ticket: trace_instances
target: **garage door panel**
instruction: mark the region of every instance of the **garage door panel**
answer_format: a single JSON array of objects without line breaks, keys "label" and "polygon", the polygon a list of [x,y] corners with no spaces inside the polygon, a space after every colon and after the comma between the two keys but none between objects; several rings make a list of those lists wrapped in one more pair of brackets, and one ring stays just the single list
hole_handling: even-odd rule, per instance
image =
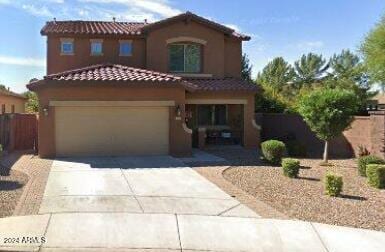
[{"label": "garage door panel", "polygon": [[168,107],[55,107],[56,129],[56,150],[57,156],[103,155],[137,155],[168,154],[169,144],[169,111]]}]

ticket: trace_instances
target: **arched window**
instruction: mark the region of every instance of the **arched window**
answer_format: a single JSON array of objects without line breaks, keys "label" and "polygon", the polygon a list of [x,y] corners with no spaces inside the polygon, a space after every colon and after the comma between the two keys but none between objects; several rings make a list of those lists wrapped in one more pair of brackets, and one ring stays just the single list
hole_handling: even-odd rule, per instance
[{"label": "arched window", "polygon": [[202,45],[197,43],[185,42],[178,42],[176,43],[172,43],[168,45],[169,63],[169,71],[175,73],[198,73],[202,72]]}]

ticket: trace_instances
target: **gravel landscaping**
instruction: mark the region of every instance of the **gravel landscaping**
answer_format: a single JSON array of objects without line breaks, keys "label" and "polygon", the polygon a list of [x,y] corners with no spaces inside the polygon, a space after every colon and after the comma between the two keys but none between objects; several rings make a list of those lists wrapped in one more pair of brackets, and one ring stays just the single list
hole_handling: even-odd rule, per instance
[{"label": "gravel landscaping", "polygon": [[[297,179],[291,179],[283,176],[281,168],[262,163],[255,152],[234,148],[207,150],[211,153],[228,159],[232,166],[221,173],[224,178],[256,199],[265,203],[291,218],[324,223],[385,231],[385,190],[378,190],[367,185],[366,179],[358,175],[357,166],[354,159],[331,160],[332,167],[319,166],[320,159],[300,159],[302,168]],[[341,197],[330,197],[324,194],[323,178],[327,170],[335,172],[343,176],[344,185]]]},{"label": "gravel landscaping", "polygon": [[19,199],[22,194],[24,187],[28,180],[28,176],[22,172],[16,171],[10,171],[9,176],[0,176],[0,217],[4,217],[11,216],[17,204]]},{"label": "gravel landscaping", "polygon": [[0,217],[15,215],[29,215],[38,214],[39,209],[52,162],[52,160],[42,159],[30,153],[14,152],[3,157],[1,161],[2,166],[5,171],[10,173],[10,175],[1,177],[2,187],[0,184]]}]

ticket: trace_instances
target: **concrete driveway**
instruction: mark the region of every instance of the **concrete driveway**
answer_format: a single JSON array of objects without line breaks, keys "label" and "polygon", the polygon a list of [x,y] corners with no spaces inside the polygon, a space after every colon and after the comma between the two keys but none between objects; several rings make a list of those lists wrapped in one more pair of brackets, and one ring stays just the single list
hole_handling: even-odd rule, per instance
[{"label": "concrete driveway", "polygon": [[215,251],[227,252],[244,251],[342,251],[383,251],[385,240],[385,233],[291,220],[280,220],[262,219],[247,207],[241,204],[177,159],[166,156],[153,157],[89,158],[55,160],[50,173],[39,215],[11,217],[0,219],[0,250],[27,251],[98,251],[161,252],[181,251],[192,252]]},{"label": "concrete driveway", "polygon": [[256,213],[244,206],[190,168],[178,159],[167,156],[154,156],[150,157],[88,158],[73,158],[54,160],[46,187],[42,204],[39,213],[66,213],[99,212],[154,213],[213,215],[220,215],[244,217],[259,217]]}]

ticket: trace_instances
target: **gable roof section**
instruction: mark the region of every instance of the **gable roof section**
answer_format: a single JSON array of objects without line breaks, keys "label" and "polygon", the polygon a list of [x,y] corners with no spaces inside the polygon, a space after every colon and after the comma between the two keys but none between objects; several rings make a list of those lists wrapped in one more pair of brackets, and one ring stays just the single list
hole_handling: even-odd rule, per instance
[{"label": "gable roof section", "polygon": [[237,32],[233,29],[199,16],[190,12],[186,12],[179,15],[158,21],[150,24],[142,22],[122,22],[110,21],[112,22],[104,21],[48,21],[41,31],[41,35],[124,35],[139,36],[150,31],[178,21],[184,21],[186,22],[192,20],[228,35],[243,40],[250,40],[250,37]]},{"label": "gable roof section", "polygon": [[0,89],[0,95],[9,96],[10,96],[21,99],[27,99],[26,97],[20,94],[7,90]]},{"label": "gable roof section", "polygon": [[244,40],[250,40],[250,37],[239,33],[237,32],[233,29],[218,23],[202,17],[190,12],[186,12],[186,13],[179,14],[179,15],[168,18],[149,24],[143,27],[143,31],[148,31],[159,28],[159,27],[163,27],[171,23],[174,23],[180,21],[188,22],[192,20],[193,20],[198,23],[202,24],[211,28],[218,31],[222,32],[227,35],[231,36]]},{"label": "gable roof section", "polygon": [[56,84],[63,85],[68,83],[85,84],[95,84],[96,82],[106,84],[113,82],[116,83],[116,82],[127,85],[132,84],[142,84],[162,85],[167,86],[171,85],[176,86],[180,85],[187,89],[191,88],[190,84],[183,81],[181,77],[175,76],[170,74],[137,68],[116,64],[105,63],[71,70],[57,73],[45,76],[42,80],[33,81],[26,86],[31,90],[33,90],[43,85],[47,84],[47,81],[55,82]]},{"label": "gable roof section", "polygon": [[200,79],[184,78],[170,74],[137,68],[116,64],[105,63],[91,66],[53,74],[45,76],[43,80],[39,80],[31,82],[27,86],[30,90],[34,90],[43,85],[51,85],[53,82],[59,85],[64,85],[68,83],[77,85],[88,84],[95,85],[96,83],[103,84],[118,83],[129,86],[134,84],[137,85],[162,87],[160,86],[180,86],[191,92],[198,91],[249,91],[253,92],[258,90],[257,86],[239,79],[231,78],[210,78]]}]

